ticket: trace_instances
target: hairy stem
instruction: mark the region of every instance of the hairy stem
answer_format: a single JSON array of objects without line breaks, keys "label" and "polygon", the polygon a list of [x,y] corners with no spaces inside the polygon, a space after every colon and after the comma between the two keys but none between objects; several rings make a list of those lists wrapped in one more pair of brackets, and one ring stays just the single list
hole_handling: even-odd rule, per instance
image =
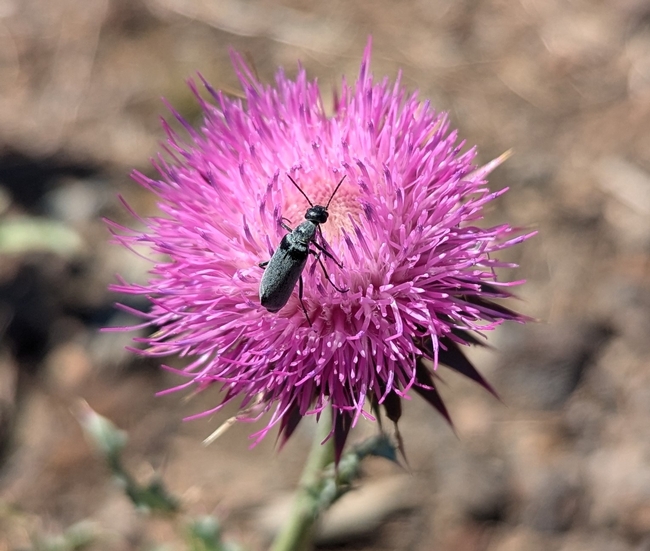
[{"label": "hairy stem", "polygon": [[286,524],[281,529],[272,546],[270,551],[310,551],[313,547],[313,535],[320,511],[320,496],[323,471],[334,459],[333,437],[323,444],[323,440],[330,434],[332,427],[332,415],[329,408],[322,412],[315,432],[311,450],[301,477],[290,518]]}]

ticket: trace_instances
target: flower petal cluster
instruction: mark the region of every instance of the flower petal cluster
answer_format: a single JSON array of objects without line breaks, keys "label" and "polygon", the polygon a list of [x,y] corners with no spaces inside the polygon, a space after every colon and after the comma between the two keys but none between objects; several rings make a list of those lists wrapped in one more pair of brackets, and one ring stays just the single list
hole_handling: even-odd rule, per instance
[{"label": "flower petal cluster", "polygon": [[[376,83],[369,71],[371,48],[368,43],[356,83],[343,82],[330,113],[324,105],[317,82],[308,80],[302,68],[293,80],[279,70],[273,86],[260,83],[238,54],[232,54],[245,99],[228,97],[201,79],[209,100],[202,97],[196,84],[190,83],[203,112],[203,123],[197,131],[175,112],[190,137],[182,138],[167,125],[167,154],[156,159],[157,179],[135,171],[134,179],[157,195],[162,216],[144,219],[144,229],[130,230],[113,224],[116,239],[127,246],[146,244],[166,259],[155,263],[146,286],[123,282],[112,289],[149,298],[153,307],[141,316],[155,331],[144,339],[143,354],[155,356],[179,355],[192,361],[181,373],[190,379],[184,386],[222,384],[223,400],[209,414],[235,399],[241,400],[241,410],[251,416],[267,414],[267,425],[252,437],[259,440],[276,424],[283,439],[289,438],[302,417],[333,407],[335,445],[339,455],[350,429],[361,415],[372,418],[382,410],[395,423],[401,415],[401,398],[414,391],[449,418],[435,386],[434,371],[442,363],[492,390],[463,354],[461,346],[482,342],[476,332],[490,331],[506,320],[525,321],[523,317],[493,301],[511,296],[506,284],[497,282],[495,268],[513,266],[496,260],[492,254],[528,238],[507,225],[480,228],[483,207],[506,191],[490,192],[485,179],[502,158],[478,168],[475,148],[467,149],[450,128],[447,116],[387,78]],[[324,205],[341,179],[346,177],[329,205],[329,219],[322,227],[322,242],[337,260],[320,255],[335,288],[327,279],[316,258],[309,260],[303,273],[303,299],[311,324],[302,310],[297,288],[282,310],[274,314],[260,306],[259,287],[264,270],[258,265],[270,259],[287,230],[303,221],[309,203],[290,181],[291,176],[313,203]]]}]

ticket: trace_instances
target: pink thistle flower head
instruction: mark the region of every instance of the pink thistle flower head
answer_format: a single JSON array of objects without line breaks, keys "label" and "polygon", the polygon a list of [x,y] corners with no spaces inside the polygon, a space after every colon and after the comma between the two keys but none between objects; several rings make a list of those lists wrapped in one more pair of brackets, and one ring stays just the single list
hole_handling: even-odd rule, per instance
[{"label": "pink thistle flower head", "polygon": [[[369,71],[371,49],[369,41],[355,84],[343,83],[331,114],[326,113],[317,84],[300,69],[294,81],[279,70],[273,86],[260,83],[237,53],[231,54],[246,99],[230,99],[201,79],[211,101],[203,100],[194,82],[189,83],[203,111],[203,124],[196,131],[174,111],[190,137],[183,139],[167,126],[167,155],[155,160],[159,180],[134,172],[134,179],[157,195],[163,216],[144,219],[145,230],[130,230],[113,225],[116,240],[128,246],[144,243],[167,259],[155,262],[146,286],[122,282],[113,290],[148,297],[152,310],[141,314],[156,331],[144,339],[143,354],[154,356],[179,355],[193,359],[181,374],[199,389],[220,382],[224,399],[209,414],[240,398],[242,417],[269,413],[267,425],[253,436],[258,441],[276,424],[283,440],[289,438],[303,416],[333,408],[333,434],[338,457],[350,429],[361,415],[372,418],[382,412],[396,424],[401,414],[401,399],[413,391],[450,419],[434,383],[434,371],[441,363],[492,390],[462,352],[462,345],[481,343],[475,333],[491,330],[506,320],[522,321],[526,318],[492,301],[509,297],[508,284],[497,282],[495,267],[512,267],[493,258],[493,253],[527,239],[508,225],[480,228],[483,207],[504,192],[489,192],[485,178],[504,157],[477,168],[475,148],[464,151],[447,118],[396,82],[374,81]],[[260,305],[261,264],[270,259],[289,230],[304,221],[309,204],[292,179],[315,205],[325,205],[339,182],[344,179],[328,207],[329,217],[309,244],[314,253],[302,272],[302,281],[276,313]]]}]

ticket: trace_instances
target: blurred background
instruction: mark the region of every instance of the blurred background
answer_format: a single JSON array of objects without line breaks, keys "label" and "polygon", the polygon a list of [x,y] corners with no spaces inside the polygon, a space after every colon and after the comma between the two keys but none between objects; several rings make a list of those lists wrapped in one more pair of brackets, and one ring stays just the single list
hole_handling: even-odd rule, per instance
[{"label": "blurred background", "polygon": [[[181,418],[216,403],[211,390],[188,401],[180,394],[156,398],[154,393],[179,381],[123,350],[134,334],[98,333],[100,326],[130,324],[133,320],[112,310],[115,297],[106,290],[118,272],[133,282],[146,277],[147,263],[112,244],[101,217],[132,223],[116,197],[121,193],[142,215],[156,212],[153,198],[128,178],[133,167],[151,174],[149,162],[164,138],[158,118],[169,114],[159,98],[164,97],[194,123],[201,115],[184,81],[200,71],[216,88],[235,93],[239,88],[227,54],[230,46],[249,55],[263,81],[271,81],[278,65],[295,75],[298,59],[320,82],[326,102],[343,74],[354,79],[368,34],[373,34],[373,75],[395,77],[401,67],[405,85],[444,110],[469,144],[478,144],[482,163],[513,147],[514,155],[490,177],[492,188],[511,187],[488,211],[488,222],[538,228],[539,235],[502,256],[522,266],[506,277],[528,280],[515,307],[540,323],[504,327],[489,339],[495,350],[476,351],[472,357],[503,398],[501,403],[471,382],[443,371],[442,396],[447,400],[457,435],[420,399],[408,403],[401,424],[410,465],[408,472],[380,460],[367,462],[362,489],[341,500],[320,537],[323,548],[370,550],[477,550],[650,551],[650,95],[650,4],[645,0],[373,0],[314,2],[299,0],[0,0],[0,549],[26,549],[55,538],[80,521],[91,521],[98,534],[92,549],[184,549],[173,522],[137,513],[88,445],[71,411],[81,398],[130,434],[124,461],[137,479],[147,481],[157,471],[189,515],[216,514],[229,537],[253,550],[265,548],[286,494],[295,486],[311,438],[307,423],[279,454],[271,438],[249,451],[250,425],[235,426],[208,449],[200,444],[229,414],[186,423]],[[374,426],[362,422],[352,440],[374,433]]]}]

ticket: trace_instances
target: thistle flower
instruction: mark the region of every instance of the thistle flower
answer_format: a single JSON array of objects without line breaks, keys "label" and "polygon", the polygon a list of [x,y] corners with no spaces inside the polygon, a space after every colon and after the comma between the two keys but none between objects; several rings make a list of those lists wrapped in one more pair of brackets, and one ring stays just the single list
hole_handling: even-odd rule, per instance
[{"label": "thistle flower", "polygon": [[[183,139],[166,124],[168,157],[157,157],[158,180],[134,171],[134,179],[157,195],[163,216],[144,219],[145,230],[131,230],[112,224],[116,240],[127,246],[143,243],[167,258],[154,264],[146,286],[121,281],[114,291],[145,296],[153,303],[149,313],[139,313],[156,332],[141,340],[145,356],[179,355],[192,361],[179,373],[190,379],[175,389],[222,383],[223,400],[204,415],[213,413],[232,400],[241,398],[242,419],[270,413],[266,426],[252,436],[257,442],[276,424],[283,441],[289,438],[302,418],[331,406],[336,453],[339,457],[349,431],[361,415],[371,419],[383,413],[396,424],[401,414],[401,399],[414,391],[449,420],[449,415],[437,391],[433,374],[441,363],[493,391],[461,351],[462,345],[481,344],[476,332],[490,331],[506,320],[525,321],[524,317],[492,301],[512,296],[505,288],[516,283],[497,283],[495,268],[514,266],[494,259],[491,254],[527,239],[508,225],[479,228],[483,206],[506,191],[489,192],[485,178],[504,158],[476,167],[474,147],[463,152],[464,144],[449,127],[448,118],[395,82],[374,82],[369,70],[372,44],[368,43],[356,83],[343,82],[331,115],[326,112],[316,81],[308,81],[302,67],[293,81],[280,70],[272,87],[259,82],[238,53],[231,54],[246,100],[228,98],[200,78],[211,100],[203,100],[194,81],[189,83],[203,111],[203,123],[198,131],[171,109],[190,137]],[[297,288],[281,311],[272,314],[260,305],[259,288],[263,272],[259,264],[269,259],[285,234],[283,219],[293,228],[302,221],[309,204],[289,179],[293,178],[314,204],[325,204],[340,179],[346,178],[329,206],[329,221],[321,226],[324,242],[337,260],[321,255],[334,287],[313,258],[303,272],[303,300],[312,325],[302,311]]]}]

